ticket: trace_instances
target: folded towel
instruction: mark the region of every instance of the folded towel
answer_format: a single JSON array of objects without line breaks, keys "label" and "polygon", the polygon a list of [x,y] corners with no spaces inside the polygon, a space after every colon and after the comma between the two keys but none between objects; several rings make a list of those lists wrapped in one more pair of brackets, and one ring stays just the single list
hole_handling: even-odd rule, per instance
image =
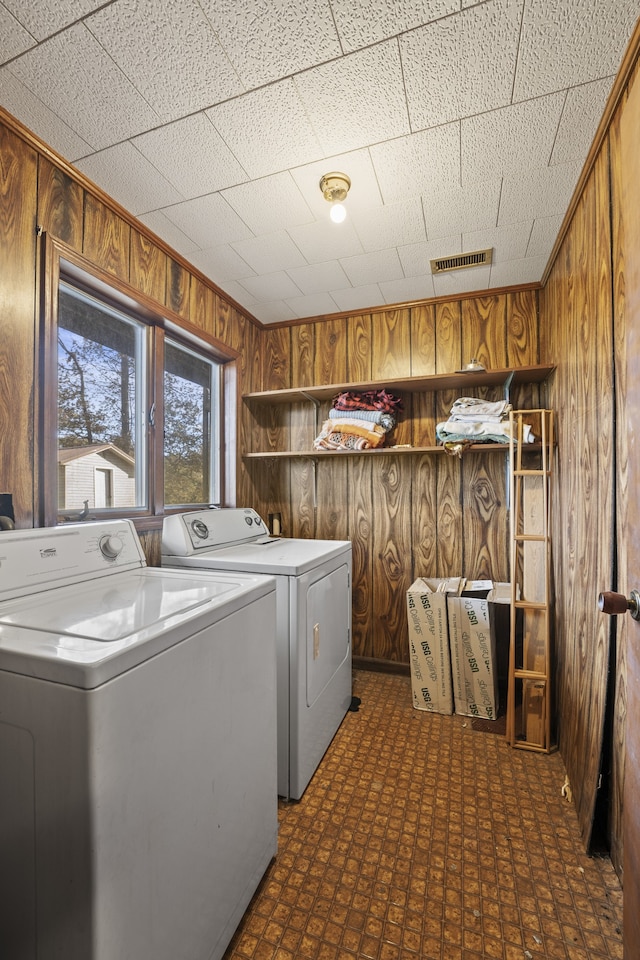
[{"label": "folded towel", "polygon": [[[508,443],[510,439],[510,421],[504,421],[500,423],[490,422],[464,422],[456,420],[449,420],[436,425],[436,438],[442,442],[448,441],[471,440],[475,442],[495,442]],[[530,425],[523,424],[523,443],[535,442]]]},{"label": "folded towel", "polygon": [[329,413],[330,420],[348,419],[356,417],[360,420],[369,421],[380,425],[387,431],[392,430],[396,422],[395,418],[391,413],[378,410],[364,410],[356,408],[347,410],[341,410],[333,406]]},{"label": "folded towel", "polygon": [[450,420],[497,422],[507,417],[513,406],[507,401],[497,401],[493,402],[469,397],[461,397],[456,400],[451,407]]}]

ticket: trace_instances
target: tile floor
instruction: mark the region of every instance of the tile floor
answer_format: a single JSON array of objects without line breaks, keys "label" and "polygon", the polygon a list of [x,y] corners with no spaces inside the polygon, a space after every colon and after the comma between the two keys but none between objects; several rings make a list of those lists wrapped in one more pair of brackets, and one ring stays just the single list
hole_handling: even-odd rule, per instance
[{"label": "tile floor", "polygon": [[622,892],[608,858],[591,858],[584,854],[574,808],[560,796],[565,773],[560,754],[540,755],[509,748],[501,736],[472,729],[470,718],[432,715],[412,709],[409,677],[354,671],[354,693],[363,700],[358,712],[349,712],[300,802],[279,804],[279,850],[228,949],[224,960],[465,960],[543,958],[590,960],[621,958]]}]

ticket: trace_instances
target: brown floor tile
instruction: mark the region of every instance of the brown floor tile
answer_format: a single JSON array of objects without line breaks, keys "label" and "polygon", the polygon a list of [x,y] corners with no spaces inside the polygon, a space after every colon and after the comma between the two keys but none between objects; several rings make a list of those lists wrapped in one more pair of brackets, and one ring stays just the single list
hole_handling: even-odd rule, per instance
[{"label": "brown floor tile", "polygon": [[279,850],[229,946],[223,960],[524,960],[622,960],[622,901],[620,885],[609,860],[584,855],[575,810],[559,795],[565,774],[560,754],[541,755],[510,749],[502,735],[473,729],[469,717],[430,715],[413,709],[409,677],[354,671],[354,693],[363,700],[358,713],[348,713],[301,801],[279,804]]}]

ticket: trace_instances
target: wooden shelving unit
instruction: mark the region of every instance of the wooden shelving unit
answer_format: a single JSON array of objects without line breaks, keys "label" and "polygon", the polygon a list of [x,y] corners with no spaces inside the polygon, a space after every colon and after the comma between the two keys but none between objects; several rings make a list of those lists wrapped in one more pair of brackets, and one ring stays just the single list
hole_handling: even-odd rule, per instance
[{"label": "wooden shelving unit", "polygon": [[[279,404],[314,403],[317,412],[320,404],[330,402],[336,394],[348,391],[358,392],[385,389],[392,393],[434,392],[448,390],[470,391],[476,388],[500,386],[507,400],[512,386],[524,384],[543,383],[554,369],[554,365],[532,365],[515,368],[508,368],[471,372],[460,372],[370,381],[328,384],[253,392],[243,395],[243,399],[249,408]],[[242,456],[245,461],[255,460],[311,458],[315,460],[348,456],[386,456],[446,453],[442,445],[409,446],[403,444],[359,451],[343,450],[263,450],[247,452]],[[510,445],[498,443],[484,443],[471,446],[468,450],[480,452],[508,451]]]},{"label": "wooden shelving unit", "polygon": [[[512,747],[547,753],[552,750],[551,699],[551,628],[552,606],[551,571],[551,482],[554,446],[554,418],[551,409],[512,411],[509,467],[510,495],[511,579],[510,637],[506,737]],[[522,440],[526,423],[541,440],[534,450]]]}]

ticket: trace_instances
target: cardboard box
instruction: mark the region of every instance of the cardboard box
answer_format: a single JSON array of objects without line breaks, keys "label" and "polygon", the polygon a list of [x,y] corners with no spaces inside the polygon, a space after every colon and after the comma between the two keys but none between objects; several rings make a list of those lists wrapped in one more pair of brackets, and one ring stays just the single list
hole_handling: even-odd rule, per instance
[{"label": "cardboard box", "polygon": [[455,578],[435,579],[419,578],[412,584],[407,593],[408,627],[413,704],[416,709],[445,714],[453,714],[453,694],[448,632],[447,594],[459,592],[464,583],[461,577]]},{"label": "cardboard box", "polygon": [[447,596],[447,603],[455,713],[495,720],[499,704],[498,691],[498,666],[496,652],[496,620],[504,621],[504,610],[495,606],[511,603],[511,584],[488,581],[466,581],[458,596]]}]

